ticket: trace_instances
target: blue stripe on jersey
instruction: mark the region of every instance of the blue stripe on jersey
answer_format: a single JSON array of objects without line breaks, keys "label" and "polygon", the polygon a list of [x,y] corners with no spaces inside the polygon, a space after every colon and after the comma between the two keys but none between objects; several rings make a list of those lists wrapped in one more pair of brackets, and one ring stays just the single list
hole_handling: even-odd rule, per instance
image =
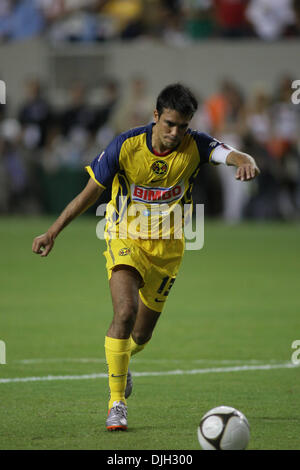
[{"label": "blue stripe on jersey", "polygon": [[90,165],[97,181],[105,187],[112,183],[113,178],[120,168],[119,163],[119,159],[122,146],[127,139],[133,137],[140,135],[147,132],[148,126],[142,126],[130,130],[121,134],[113,139],[106,149],[92,161],[91,165]]},{"label": "blue stripe on jersey", "polygon": [[152,131],[154,123],[152,122],[146,126],[146,133],[147,131],[146,138],[146,143],[149,150],[153,153],[152,142]]},{"label": "blue stripe on jersey", "polygon": [[127,199],[130,202],[129,190],[126,181],[124,174],[120,173],[119,173],[118,177],[119,187],[117,195],[115,199],[115,205],[120,216],[122,205],[124,204],[124,200],[125,200],[127,205]]},{"label": "blue stripe on jersey", "polygon": [[194,130],[189,129],[188,128],[187,133],[191,135],[196,143],[200,157],[200,164],[207,163],[213,150],[221,144],[218,140],[205,133]]}]

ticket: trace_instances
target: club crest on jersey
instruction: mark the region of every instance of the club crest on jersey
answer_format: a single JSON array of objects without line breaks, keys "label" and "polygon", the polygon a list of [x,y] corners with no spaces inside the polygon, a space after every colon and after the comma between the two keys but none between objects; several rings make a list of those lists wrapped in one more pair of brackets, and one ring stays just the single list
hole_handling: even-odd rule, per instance
[{"label": "club crest on jersey", "polygon": [[157,175],[162,176],[166,175],[166,174],[168,170],[168,164],[164,161],[160,160],[157,160],[152,164],[151,168],[153,172]]},{"label": "club crest on jersey", "polygon": [[129,254],[130,254],[130,248],[124,247],[126,248],[121,248],[119,251],[119,255],[121,256],[125,256]]}]

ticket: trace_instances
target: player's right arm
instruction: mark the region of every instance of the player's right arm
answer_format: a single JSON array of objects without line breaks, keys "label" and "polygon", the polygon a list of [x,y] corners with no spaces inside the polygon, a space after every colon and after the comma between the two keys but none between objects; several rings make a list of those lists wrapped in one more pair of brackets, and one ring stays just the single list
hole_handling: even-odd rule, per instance
[{"label": "player's right arm", "polygon": [[119,136],[114,139],[103,152],[95,157],[91,164],[85,167],[90,176],[90,178],[86,186],[83,190],[76,198],[71,201],[58,218],[45,234],[39,236],[34,239],[32,247],[33,252],[43,257],[47,256],[53,247],[55,239],[62,230],[76,217],[86,211],[89,207],[95,203],[107,186],[113,179],[119,168],[119,156],[124,137]]},{"label": "player's right arm", "polygon": [[75,218],[86,211],[91,206],[95,203],[105,189],[104,187],[97,184],[91,177],[84,189],[70,202],[48,230],[46,233],[39,236],[34,239],[32,247],[33,252],[42,256],[43,257],[47,256],[53,247],[55,239],[62,230]]}]

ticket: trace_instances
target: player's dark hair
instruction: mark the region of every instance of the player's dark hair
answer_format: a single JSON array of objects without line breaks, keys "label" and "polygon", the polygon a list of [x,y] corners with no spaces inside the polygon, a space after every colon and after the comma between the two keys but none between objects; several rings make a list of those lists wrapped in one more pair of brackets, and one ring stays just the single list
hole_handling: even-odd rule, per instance
[{"label": "player's dark hair", "polygon": [[183,116],[192,116],[196,111],[198,107],[198,103],[195,97],[189,88],[179,83],[169,85],[162,90],[157,99],[156,108],[160,117],[164,109],[170,109],[175,110]]}]

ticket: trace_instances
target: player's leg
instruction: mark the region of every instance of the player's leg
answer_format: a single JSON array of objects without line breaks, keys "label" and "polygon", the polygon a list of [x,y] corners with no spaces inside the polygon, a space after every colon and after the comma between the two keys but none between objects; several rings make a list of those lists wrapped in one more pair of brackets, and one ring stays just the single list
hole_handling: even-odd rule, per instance
[{"label": "player's leg", "polygon": [[139,307],[139,290],[143,282],[141,277],[137,270],[127,265],[118,265],[112,270],[112,274],[110,280],[110,287],[114,313],[112,322],[106,335],[113,338],[128,339],[134,326]]},{"label": "player's leg", "polygon": [[150,340],[154,329],[160,316],[161,312],[156,311],[152,309],[145,305],[140,296],[139,299],[139,305],[135,323],[131,335],[131,356],[143,350],[146,345]]},{"label": "player's leg", "polygon": [[[143,350],[150,340],[154,329],[158,319],[161,313],[153,310],[146,306],[140,298],[139,301],[139,307],[134,328],[131,334],[130,352],[132,356]],[[126,399],[131,395],[133,386],[132,375],[129,369],[128,370],[127,381],[126,385],[125,394]]]},{"label": "player's leg", "polygon": [[[130,357],[137,353],[143,350],[146,345],[150,341],[152,334],[154,328],[161,313],[150,309],[139,298],[139,306],[134,327],[130,337]],[[124,395],[126,400],[131,394],[133,387],[132,375],[128,367],[128,370],[126,384]]]},{"label": "player's leg", "polygon": [[[110,412],[107,421],[107,429],[111,430],[116,429],[127,429],[126,417],[120,418],[120,413],[126,413],[122,405],[126,405],[125,392],[130,354],[130,346],[131,342],[130,335],[136,320],[139,302],[139,289],[142,283],[142,279],[136,270],[127,266],[119,266],[113,268],[110,281],[110,287],[114,313],[112,322],[108,330],[105,340],[105,351],[108,368],[110,393],[109,408]],[[115,406],[116,403],[120,404],[121,401],[121,406]]]}]

